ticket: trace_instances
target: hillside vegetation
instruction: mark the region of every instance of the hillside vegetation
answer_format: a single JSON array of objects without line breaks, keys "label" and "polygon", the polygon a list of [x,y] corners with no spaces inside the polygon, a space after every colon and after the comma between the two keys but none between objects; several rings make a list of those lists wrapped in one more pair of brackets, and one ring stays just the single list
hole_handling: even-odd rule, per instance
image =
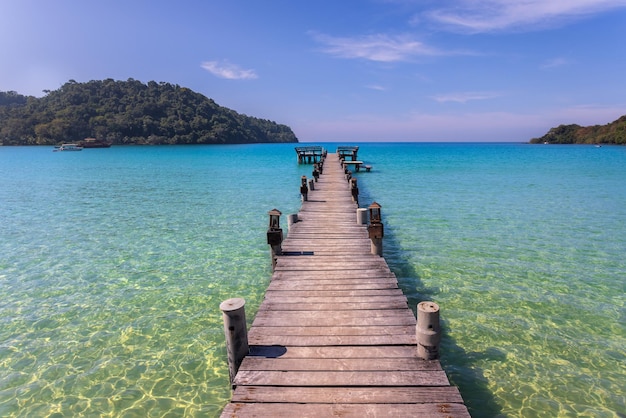
[{"label": "hillside vegetation", "polygon": [[247,116],[218,105],[211,99],[189,89],[168,83],[151,81],[146,84],[132,79],[122,81],[106,80],[81,83],[71,80],[55,91],[45,91],[46,95],[41,98],[21,95],[15,92],[0,92],[0,145],[53,145],[65,142],[76,142],[90,137],[113,144],[214,144],[298,142],[296,136],[288,126],[265,120]]},{"label": "hillside vegetation", "polygon": [[615,144],[626,145],[626,114],[615,121],[605,125],[598,125],[583,127],[576,124],[566,125],[561,125],[555,128],[550,129],[547,134],[539,138],[534,138],[529,142],[534,143],[569,144]]}]

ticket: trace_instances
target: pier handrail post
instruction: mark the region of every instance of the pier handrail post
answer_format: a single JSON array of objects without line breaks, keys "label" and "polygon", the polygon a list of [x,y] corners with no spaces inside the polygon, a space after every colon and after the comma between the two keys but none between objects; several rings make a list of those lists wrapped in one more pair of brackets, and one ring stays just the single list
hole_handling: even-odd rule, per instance
[{"label": "pier handrail post", "polygon": [[427,360],[434,360],[439,359],[439,346],[441,339],[441,333],[439,317],[439,307],[436,303],[428,301],[422,301],[417,306],[417,322],[416,326],[417,348],[417,356],[422,359]]},{"label": "pier handrail post", "polygon": [[224,328],[227,350],[230,384],[234,390],[234,381],[238,370],[244,358],[249,352],[249,348],[246,323],[245,310],[245,300],[242,298],[232,298],[224,301],[219,305],[223,315]]},{"label": "pier handrail post", "polygon": [[367,227],[369,237],[371,241],[371,254],[382,256],[383,254],[383,244],[382,240],[384,235],[384,226],[381,221],[381,206],[377,202],[373,202],[369,207],[369,223]]},{"label": "pier handrail post", "polygon": [[274,271],[276,264],[276,256],[282,255],[282,250],[283,232],[281,227],[280,229],[280,217],[282,214],[279,210],[273,209],[268,212],[269,218],[269,226],[267,232],[267,242],[270,247],[270,254],[272,266],[272,271]]}]

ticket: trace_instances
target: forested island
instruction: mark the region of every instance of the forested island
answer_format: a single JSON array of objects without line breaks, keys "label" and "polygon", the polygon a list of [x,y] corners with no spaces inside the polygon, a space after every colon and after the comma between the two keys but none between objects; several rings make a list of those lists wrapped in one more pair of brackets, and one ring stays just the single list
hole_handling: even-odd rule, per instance
[{"label": "forested island", "polygon": [[128,144],[230,144],[253,143],[289,143],[298,141],[290,127],[275,122],[248,116],[218,105],[211,99],[184,87],[168,83],[151,81],[146,84],[133,79],[122,81],[107,79],[82,83],[70,80],[57,90],[52,91],[46,90],[44,97],[25,96],[13,91],[0,92],[0,145],[54,145],[66,142],[77,142],[87,138],[93,138],[104,143],[115,145]]},{"label": "forested island", "polygon": [[533,138],[529,143],[570,144],[611,144],[626,145],[626,114],[615,121],[605,125],[598,125],[583,127],[576,124],[567,125],[563,125],[550,129],[547,134],[539,138]]}]

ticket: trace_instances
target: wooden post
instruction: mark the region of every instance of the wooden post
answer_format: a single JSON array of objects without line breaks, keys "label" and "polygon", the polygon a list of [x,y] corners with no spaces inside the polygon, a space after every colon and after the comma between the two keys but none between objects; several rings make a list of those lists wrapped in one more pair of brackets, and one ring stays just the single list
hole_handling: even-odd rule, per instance
[{"label": "wooden post", "polygon": [[282,214],[278,209],[273,209],[268,212],[269,216],[269,227],[267,233],[267,241],[270,246],[270,254],[272,266],[272,271],[274,271],[276,264],[276,256],[282,255],[282,250],[283,232],[281,227],[280,229],[280,217]]},{"label": "wooden post", "polygon": [[382,238],[371,238],[371,254],[381,256],[382,258],[383,254],[383,242]]},{"label": "wooden post", "polygon": [[417,356],[422,359],[427,360],[434,360],[439,358],[439,346],[441,339],[441,334],[439,318],[439,307],[435,302],[425,301],[419,303],[417,307],[417,322],[416,326],[417,348]]},{"label": "wooden post", "polygon": [[235,377],[244,357],[248,354],[249,349],[245,313],[245,300],[241,298],[232,298],[220,303],[220,309],[223,314],[224,329],[226,342],[230,382],[234,390],[234,381]]},{"label": "wooden post", "polygon": [[366,208],[357,208],[356,212],[357,214],[357,224],[361,225],[369,223],[368,222],[368,209]]},{"label": "wooden post", "polygon": [[315,190],[314,181],[314,179],[312,178],[310,179],[308,179],[308,185],[310,191]]},{"label": "wooden post", "polygon": [[307,180],[306,176],[302,176],[301,179],[300,193],[301,193],[303,202],[304,201],[308,201],[308,191]]},{"label": "wooden post", "polygon": [[293,224],[296,224],[294,223],[298,222],[298,215],[297,213],[295,214],[289,214],[288,217],[288,231],[290,231]]},{"label": "wooden post", "polygon": [[373,202],[368,208],[369,212],[369,223],[367,228],[369,237],[371,241],[371,253],[375,255],[382,256],[383,254],[383,248],[384,226],[381,220],[381,206],[377,202]]},{"label": "wooden post", "polygon": [[358,205],[358,198],[359,192],[357,184],[357,179],[355,178],[351,178],[350,183],[352,199],[353,203],[354,202]]}]

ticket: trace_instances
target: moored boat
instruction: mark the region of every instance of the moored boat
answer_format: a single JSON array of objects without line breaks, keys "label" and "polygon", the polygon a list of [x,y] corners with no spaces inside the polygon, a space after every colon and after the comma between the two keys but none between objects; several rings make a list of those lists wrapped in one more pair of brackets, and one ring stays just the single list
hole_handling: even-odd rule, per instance
[{"label": "moored boat", "polygon": [[84,147],[77,145],[79,144],[63,144],[55,147],[54,152],[59,151],[82,151]]}]

